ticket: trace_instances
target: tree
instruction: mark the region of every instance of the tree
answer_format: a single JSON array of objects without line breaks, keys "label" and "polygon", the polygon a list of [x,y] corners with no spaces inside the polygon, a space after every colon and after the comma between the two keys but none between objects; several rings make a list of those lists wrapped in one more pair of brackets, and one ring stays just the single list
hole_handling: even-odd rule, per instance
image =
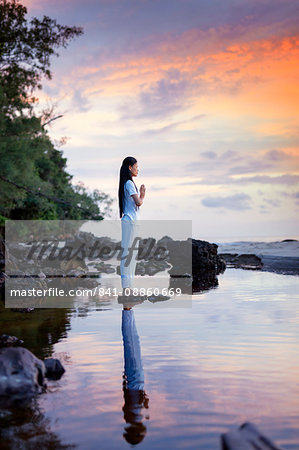
[{"label": "tree", "polygon": [[66,47],[71,39],[84,33],[81,27],[70,27],[57,24],[56,20],[44,16],[42,20],[34,18],[28,23],[26,18],[27,8],[20,4],[18,0],[0,0],[0,159],[1,163],[0,184],[0,213],[4,218],[25,219],[103,219],[103,212],[107,213],[112,201],[109,196],[96,190],[90,194],[84,187],[71,185],[72,175],[66,172],[67,160],[51,141],[45,127],[45,122],[53,120],[53,113],[36,115],[34,107],[38,100],[34,95],[35,90],[42,88],[41,81],[43,77],[51,79],[50,60],[51,55],[58,55],[56,49],[61,46]]},{"label": "tree", "polygon": [[83,31],[82,27],[70,27],[57,24],[56,20],[50,18],[45,15],[42,20],[32,18],[29,25],[26,18],[27,8],[20,4],[18,0],[0,0],[0,55],[1,87],[4,94],[4,102],[2,106],[6,107],[10,113],[26,108],[31,109],[36,100],[32,95],[35,88],[42,88],[41,81],[42,75],[51,80],[52,76],[50,69],[50,56],[54,55],[59,56],[55,49],[62,46],[66,48],[69,42],[73,37],[81,35]]}]

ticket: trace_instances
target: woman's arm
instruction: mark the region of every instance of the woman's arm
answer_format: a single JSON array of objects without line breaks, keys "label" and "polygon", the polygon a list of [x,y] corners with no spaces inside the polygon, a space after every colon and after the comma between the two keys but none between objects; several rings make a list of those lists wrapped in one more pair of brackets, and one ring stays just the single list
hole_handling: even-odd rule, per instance
[{"label": "woman's arm", "polygon": [[145,191],[146,189],[143,183],[140,187],[140,195],[136,194],[131,195],[133,198],[137,206],[141,206],[143,204],[143,200],[145,196]]}]

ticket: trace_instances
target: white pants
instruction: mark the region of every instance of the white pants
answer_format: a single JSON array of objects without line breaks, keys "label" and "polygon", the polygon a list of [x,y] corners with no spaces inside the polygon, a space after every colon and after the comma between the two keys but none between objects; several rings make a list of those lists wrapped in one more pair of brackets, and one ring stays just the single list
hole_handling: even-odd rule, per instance
[{"label": "white pants", "polygon": [[126,384],[127,389],[140,390],[144,390],[144,374],[142,365],[141,356],[140,342],[138,334],[135,323],[134,313],[133,309],[129,310],[122,310],[122,330],[124,350],[125,373],[127,386]]},{"label": "white pants", "polygon": [[[122,251],[122,256],[120,264],[121,282],[123,288],[133,288],[133,282],[135,273],[136,263],[136,259],[138,252],[138,241],[134,244],[134,238],[137,237],[137,229],[138,227],[136,221],[133,221],[127,216],[125,214],[121,220],[122,232],[122,239],[121,243]],[[137,249],[132,250],[133,243],[135,248]]]}]

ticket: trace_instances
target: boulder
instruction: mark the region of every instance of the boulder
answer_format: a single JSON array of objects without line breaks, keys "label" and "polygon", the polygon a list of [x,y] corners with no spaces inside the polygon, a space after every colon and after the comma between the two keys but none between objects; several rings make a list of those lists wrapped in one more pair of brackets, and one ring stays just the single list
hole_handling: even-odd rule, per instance
[{"label": "boulder", "polygon": [[192,239],[192,275],[193,279],[192,288],[193,292],[214,288],[218,285],[217,275],[224,272],[226,268],[225,260],[217,253],[218,245],[216,244],[205,241]]},{"label": "boulder", "polygon": [[167,268],[167,264],[171,264],[171,268],[168,271],[170,278],[170,287],[175,288],[180,287],[183,293],[190,293],[190,284],[192,284],[192,292],[197,292],[215,287],[218,285],[217,275],[224,272],[226,268],[226,264],[224,259],[217,253],[218,245],[205,241],[188,238],[187,240],[174,240],[166,235],[157,242],[152,238],[141,240],[139,245],[138,258],[140,261],[142,257],[151,264],[138,263],[137,274],[153,274],[158,272]]},{"label": "boulder", "polygon": [[258,270],[262,269],[263,265],[262,259],[256,255],[254,254],[237,254],[223,253],[219,255],[219,256],[223,258],[230,267],[236,268],[240,268],[250,270]]},{"label": "boulder", "polygon": [[57,379],[61,378],[61,377],[65,371],[65,370],[59,359],[51,358],[47,358],[42,362],[44,362],[46,370],[46,377],[50,379]]},{"label": "boulder", "polygon": [[31,398],[35,395],[44,392],[47,386],[45,379],[46,369],[44,362],[36,357],[34,354],[27,349],[22,347],[4,347],[0,349],[0,405],[4,405],[6,407],[12,406],[18,402],[22,402]]},{"label": "boulder", "polygon": [[172,266],[168,272],[171,278],[170,283],[170,287],[180,287],[183,293],[190,293],[190,279],[192,282],[192,292],[197,292],[203,290],[212,288],[218,285],[217,275],[225,271],[226,265],[224,259],[219,256],[217,252],[218,246],[205,241],[188,238],[187,240],[174,240],[166,236],[156,243],[156,247],[164,248],[165,260],[171,264]]}]

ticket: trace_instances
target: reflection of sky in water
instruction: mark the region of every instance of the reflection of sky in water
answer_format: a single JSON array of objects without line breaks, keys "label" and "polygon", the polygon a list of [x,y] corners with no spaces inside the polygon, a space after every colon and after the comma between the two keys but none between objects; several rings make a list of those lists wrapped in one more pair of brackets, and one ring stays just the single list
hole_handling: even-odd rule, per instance
[{"label": "reflection of sky in water", "polygon": [[[142,360],[145,378],[145,391],[149,398],[149,409],[143,411],[147,433],[139,448],[190,448],[219,449],[219,434],[247,420],[253,421],[278,444],[287,449],[299,448],[298,417],[299,413],[298,388],[298,287],[299,281],[298,277],[231,269],[220,275],[218,288],[193,297],[192,308],[180,309],[164,309],[153,306],[150,310],[139,305],[134,308],[135,320],[140,339]],[[115,449],[127,448],[128,444],[123,437],[125,423],[122,409],[124,404],[122,386],[123,362],[123,349],[121,329],[121,310],[114,309],[105,311],[90,310],[85,317],[74,313],[67,339],[55,345],[55,354],[58,358],[66,352],[71,358],[65,362],[66,372],[60,381],[50,383],[52,392],[40,397],[40,403],[51,422],[51,429],[58,433],[63,443],[73,443],[88,449],[96,448]]]}]

